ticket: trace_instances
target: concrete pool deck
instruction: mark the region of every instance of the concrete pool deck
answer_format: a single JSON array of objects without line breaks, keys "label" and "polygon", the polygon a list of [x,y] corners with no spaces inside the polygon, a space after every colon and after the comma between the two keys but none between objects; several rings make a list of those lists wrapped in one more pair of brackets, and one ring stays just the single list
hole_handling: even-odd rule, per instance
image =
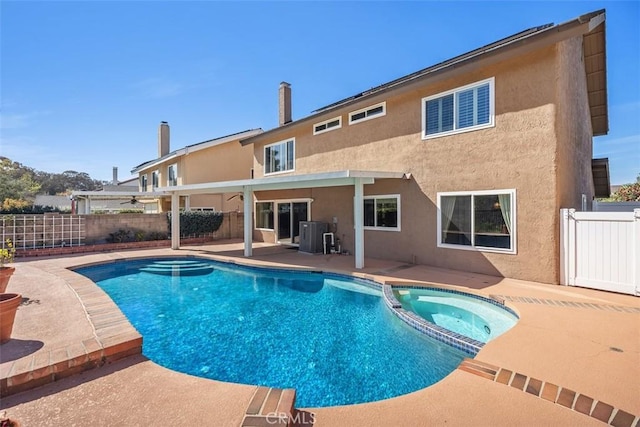
[{"label": "concrete pool deck", "polygon": [[[411,394],[368,404],[326,408],[305,408],[297,414],[297,421],[318,426],[423,425],[441,424],[518,425],[544,424],[563,425],[602,425],[603,421],[615,425],[640,426],[640,298],[586,289],[543,284],[367,258],[364,270],[355,271],[352,256],[314,256],[272,245],[254,244],[254,258],[243,258],[241,241],[225,241],[173,251],[164,249],[104,253],[54,258],[20,260],[6,292],[20,292],[26,298],[17,313],[12,340],[0,347],[0,379],[9,386],[9,378],[27,382],[36,373],[55,382],[1,398],[0,408],[24,426],[71,425],[240,425],[258,387],[207,380],[170,371],[135,353],[139,344],[131,327],[95,287],[66,267],[145,256],[197,255],[241,263],[352,273],[392,284],[417,284],[448,287],[504,299],[521,317],[516,327],[485,346],[471,363],[466,362],[439,383]],[[73,375],[62,379],[53,367],[65,365]]]}]

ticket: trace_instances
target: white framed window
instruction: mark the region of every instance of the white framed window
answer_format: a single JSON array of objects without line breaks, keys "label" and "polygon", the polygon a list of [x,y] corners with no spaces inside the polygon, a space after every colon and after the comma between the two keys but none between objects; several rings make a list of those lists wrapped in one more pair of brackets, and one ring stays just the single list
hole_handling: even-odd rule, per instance
[{"label": "white framed window", "polygon": [[493,77],[488,79],[431,96],[422,99],[422,139],[427,139],[486,128],[494,126],[495,97],[494,84],[495,80]]},{"label": "white framed window", "polygon": [[170,186],[177,186],[178,184],[178,167],[177,162],[173,164],[169,165],[167,169],[168,171],[168,176],[167,185]]},{"label": "white framed window", "polygon": [[390,231],[400,231],[400,220],[401,216],[400,199],[400,194],[395,194],[391,195],[383,195],[367,196],[363,197],[364,209],[364,229]]},{"label": "white framed window", "polygon": [[437,221],[438,231],[438,247],[496,252],[516,253],[516,189],[495,190],[438,193],[437,197],[438,215]]},{"label": "white framed window", "polygon": [[142,192],[146,192],[147,190],[147,175],[145,174],[143,175],[141,175],[139,179],[140,183],[140,191]]},{"label": "white framed window", "polygon": [[258,229],[274,230],[274,202],[255,202],[255,228]]},{"label": "white framed window", "polygon": [[313,125],[313,135],[316,135],[333,130],[341,128],[342,125],[341,120],[341,115],[332,119],[327,120]]},{"label": "white framed window", "polygon": [[359,123],[368,120],[380,117],[386,115],[386,102],[383,102],[349,113],[349,124]]},{"label": "white framed window", "polygon": [[156,170],[151,173],[152,180],[152,190],[155,190],[158,186],[159,188],[159,172],[160,171]]},{"label": "white framed window", "polygon": [[266,175],[293,171],[295,168],[295,138],[291,138],[291,139],[268,145],[264,147],[264,174]]}]

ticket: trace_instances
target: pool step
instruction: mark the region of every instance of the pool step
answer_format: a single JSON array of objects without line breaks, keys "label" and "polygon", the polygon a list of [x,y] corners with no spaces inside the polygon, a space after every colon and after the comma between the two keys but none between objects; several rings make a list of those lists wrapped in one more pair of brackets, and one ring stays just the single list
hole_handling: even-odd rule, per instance
[{"label": "pool step", "polygon": [[296,395],[295,389],[283,389],[264,387],[257,387],[257,388],[247,409],[241,427],[280,426],[292,426],[300,423],[296,419],[297,412],[294,406]]},{"label": "pool step", "polygon": [[158,261],[138,269],[142,272],[153,274],[171,276],[188,276],[205,275],[210,273],[215,269],[211,264],[195,261]]}]

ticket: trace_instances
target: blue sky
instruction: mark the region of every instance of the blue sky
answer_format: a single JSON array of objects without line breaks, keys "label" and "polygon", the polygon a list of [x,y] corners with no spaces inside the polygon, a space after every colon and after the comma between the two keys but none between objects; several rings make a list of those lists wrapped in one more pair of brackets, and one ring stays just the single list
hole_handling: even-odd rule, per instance
[{"label": "blue sky", "polygon": [[607,8],[607,59],[610,135],[594,139],[594,157],[609,157],[612,184],[633,182],[640,171],[640,2],[268,2],[54,1],[0,1],[1,71],[0,154],[39,170],[51,172],[74,170],[89,173],[93,178],[110,180],[112,166],[118,166],[122,180],[134,166],[157,157],[157,126],[162,119],[170,123],[172,149],[251,128],[271,129],[277,125],[277,89],[281,80],[292,83],[294,119],[304,117],[317,108],[536,25],[564,22],[597,9]]}]

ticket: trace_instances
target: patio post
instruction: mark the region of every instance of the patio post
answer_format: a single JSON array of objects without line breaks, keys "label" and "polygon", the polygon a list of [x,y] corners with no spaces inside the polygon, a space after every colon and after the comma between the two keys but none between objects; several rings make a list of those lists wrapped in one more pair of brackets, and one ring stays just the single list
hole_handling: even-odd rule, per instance
[{"label": "patio post", "polygon": [[176,191],[171,194],[171,248],[175,250],[179,249],[180,245],[180,221],[179,202],[180,196]]},{"label": "patio post", "polygon": [[253,192],[251,186],[244,186],[243,188],[244,214],[243,212],[244,226],[244,257],[252,257],[252,235],[253,231],[252,227],[253,209]]},{"label": "patio post", "polygon": [[355,243],[354,255],[355,257],[355,268],[360,269],[364,268],[364,232],[363,225],[364,227],[363,198],[363,182],[361,178],[355,178],[354,189],[355,189],[354,206]]}]

